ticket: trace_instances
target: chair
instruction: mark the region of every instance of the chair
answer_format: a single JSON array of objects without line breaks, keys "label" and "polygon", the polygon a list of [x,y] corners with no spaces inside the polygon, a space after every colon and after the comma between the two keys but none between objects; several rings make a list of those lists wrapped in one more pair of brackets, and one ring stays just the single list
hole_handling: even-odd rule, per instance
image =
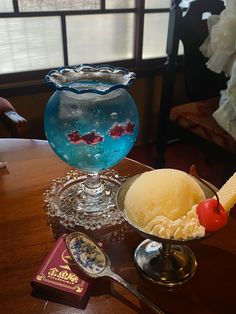
[{"label": "chair", "polygon": [[0,97],[0,121],[4,126],[10,134],[11,137],[24,138],[28,137],[27,136],[27,123],[26,119],[17,113],[12,105],[7,99]]},{"label": "chair", "polygon": [[[219,102],[220,90],[225,89],[227,80],[223,74],[217,74],[207,69],[206,64],[207,60],[198,49],[208,35],[207,21],[204,17],[206,13],[219,14],[224,8],[224,3],[220,0],[198,0],[191,2],[187,11],[180,7],[181,0],[174,0],[170,10],[167,43],[167,61],[163,76],[163,80],[156,146],[157,150],[157,157],[155,167],[165,167],[165,154],[169,138],[170,128],[171,124],[177,126],[178,136],[184,135],[189,139],[200,146],[204,150],[207,157],[212,153],[220,153],[224,155],[224,158],[232,164],[235,160],[236,150],[236,141],[226,132],[219,126],[212,116],[212,113],[218,108]],[[175,77],[177,66],[183,69],[186,93],[189,102],[184,104],[173,106],[174,101],[173,97],[175,82]],[[182,41],[184,51],[182,59],[178,54],[179,42]],[[179,60],[183,62],[180,65]]]}]

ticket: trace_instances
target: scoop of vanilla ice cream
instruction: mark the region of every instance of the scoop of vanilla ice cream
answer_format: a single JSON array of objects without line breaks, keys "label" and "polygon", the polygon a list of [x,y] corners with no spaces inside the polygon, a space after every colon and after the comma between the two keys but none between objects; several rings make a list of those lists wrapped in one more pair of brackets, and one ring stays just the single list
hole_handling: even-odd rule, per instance
[{"label": "scoop of vanilla ice cream", "polygon": [[193,205],[198,203],[205,198],[205,195],[199,184],[189,175],[182,171],[174,169],[169,169],[159,169],[146,172],[140,175],[131,185],[126,194],[124,201],[124,207],[128,219],[141,228],[145,228],[153,219],[160,215],[172,220],[175,220],[186,215],[189,210],[191,210]]}]

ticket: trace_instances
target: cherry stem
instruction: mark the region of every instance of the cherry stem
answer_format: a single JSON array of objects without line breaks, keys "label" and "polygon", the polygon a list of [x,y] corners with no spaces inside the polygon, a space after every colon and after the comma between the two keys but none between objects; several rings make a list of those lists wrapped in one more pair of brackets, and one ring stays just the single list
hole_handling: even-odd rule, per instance
[{"label": "cherry stem", "polygon": [[209,188],[213,193],[216,198],[217,202],[217,206],[215,210],[217,213],[217,211],[219,212],[220,211],[219,206],[219,199],[218,195],[214,189],[200,177],[197,173],[196,166],[194,163],[192,166],[191,164],[190,171],[190,175],[191,175],[201,182],[203,184]]}]

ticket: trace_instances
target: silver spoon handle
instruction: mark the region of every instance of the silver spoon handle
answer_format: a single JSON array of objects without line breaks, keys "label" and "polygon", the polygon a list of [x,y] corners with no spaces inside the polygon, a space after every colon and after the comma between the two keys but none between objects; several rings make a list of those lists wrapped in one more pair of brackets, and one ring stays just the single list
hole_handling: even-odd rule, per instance
[{"label": "silver spoon handle", "polygon": [[126,281],[121,277],[115,273],[111,271],[110,270],[107,274],[107,276],[108,276],[119,283],[127,289],[134,295],[139,299],[146,303],[153,311],[154,312],[160,314],[165,314],[162,310],[155,305],[141,293],[134,287]]}]

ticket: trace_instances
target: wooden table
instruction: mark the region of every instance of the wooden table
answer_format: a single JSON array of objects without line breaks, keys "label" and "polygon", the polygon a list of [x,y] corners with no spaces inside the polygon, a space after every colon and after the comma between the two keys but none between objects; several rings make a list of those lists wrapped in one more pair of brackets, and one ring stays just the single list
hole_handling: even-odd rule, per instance
[{"label": "wooden table", "polygon": [[[14,313],[72,313],[101,314],[111,313],[115,314],[150,313],[138,300],[123,288],[107,279],[99,279],[93,282],[89,300],[84,309],[79,305],[74,307],[50,301],[46,299],[33,296],[30,284],[32,277],[53,245],[55,239],[50,228],[47,224],[47,219],[44,209],[43,194],[50,186],[52,179],[63,176],[71,168],[57,158],[45,141],[29,140],[0,139],[0,160],[8,160],[8,167],[0,170],[0,231],[1,251],[0,268],[1,292],[0,311],[5,314]],[[134,285],[151,300],[162,308],[166,313],[197,314],[225,314],[236,313],[236,296],[235,292],[236,274],[236,231],[235,210],[232,210],[229,224],[223,229],[211,237],[190,246],[196,256],[198,263],[196,274],[190,281],[183,285],[172,289],[160,286],[145,279],[134,266],[133,255],[135,249],[142,239],[134,232],[117,228],[114,233],[114,237],[105,246],[111,259],[114,270]],[[151,169],[146,166],[125,158],[115,169],[122,175],[132,175]]]}]

